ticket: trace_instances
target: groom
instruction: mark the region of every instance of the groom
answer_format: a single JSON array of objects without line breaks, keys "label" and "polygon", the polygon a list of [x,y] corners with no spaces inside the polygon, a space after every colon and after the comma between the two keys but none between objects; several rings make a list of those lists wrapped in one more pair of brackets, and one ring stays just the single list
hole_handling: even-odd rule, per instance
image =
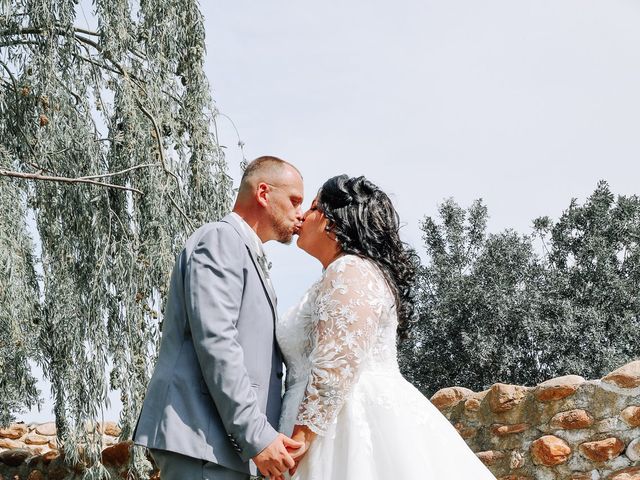
[{"label": "groom", "polygon": [[252,161],[244,172],[233,211],[220,221],[203,225],[189,238],[174,266],[163,325],[162,341],[156,366],[148,388],[134,436],[135,443],[148,447],[161,472],[162,480],[193,479],[246,480],[258,470],[263,475],[277,478],[295,464],[287,449],[294,450],[302,445],[276,431],[281,408],[282,360],[275,338],[276,301],[262,244],[270,239],[288,244],[302,223],[303,182],[299,171],[289,163],[275,157],[265,156]]}]

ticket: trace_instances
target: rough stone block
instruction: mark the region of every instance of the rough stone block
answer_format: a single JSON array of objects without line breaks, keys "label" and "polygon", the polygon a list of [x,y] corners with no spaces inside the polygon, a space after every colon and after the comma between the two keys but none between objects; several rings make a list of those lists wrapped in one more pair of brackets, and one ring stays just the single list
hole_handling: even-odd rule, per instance
[{"label": "rough stone block", "polygon": [[48,436],[55,436],[57,431],[56,432],[56,427],[54,422],[47,422],[49,423],[44,423],[37,426],[36,425],[35,432],[38,434]]},{"label": "rough stone block", "polygon": [[640,461],[640,438],[636,438],[628,444],[625,454],[631,461],[636,462]]},{"label": "rough stone block", "polygon": [[484,391],[475,393],[466,398],[464,406],[466,411],[471,412],[477,412],[480,408],[482,402],[488,393],[489,389]]},{"label": "rough stone block", "polygon": [[640,359],[629,363],[615,370],[602,378],[603,382],[614,384],[622,388],[635,388],[640,386]]},{"label": "rough stone block", "polygon": [[620,455],[625,448],[625,444],[619,439],[615,437],[611,437],[602,440],[587,442],[580,445],[579,448],[582,454],[589,459],[595,462],[606,462]]},{"label": "rough stone block", "polygon": [[0,438],[0,448],[7,449],[18,449],[25,448],[25,447],[24,443],[20,441],[7,438]]},{"label": "rough stone block", "polygon": [[479,452],[476,454],[481,461],[486,465],[489,466],[493,465],[505,457],[505,453],[500,451],[495,451],[487,451]]},{"label": "rough stone block", "polygon": [[627,424],[632,427],[636,427],[640,426],[640,406],[628,406],[621,412],[620,416],[625,422]]},{"label": "rough stone block", "polygon": [[50,440],[48,437],[34,433],[30,433],[25,437],[24,441],[26,444],[33,445],[43,445],[47,444]]},{"label": "rough stone block", "polygon": [[429,401],[440,410],[443,410],[453,406],[470,395],[474,393],[473,391],[462,387],[449,387],[440,390],[433,395]]},{"label": "rough stone block", "polygon": [[[570,477],[569,476],[570,480],[593,480],[593,476],[591,472],[575,472],[577,473],[572,473]],[[595,477],[598,478],[600,477]]]},{"label": "rough stone block", "polygon": [[528,389],[529,388],[520,386],[497,383],[490,388],[487,398],[488,398],[491,411],[495,413],[500,413],[508,411],[512,409],[523,401],[526,397]]},{"label": "rough stone block", "polygon": [[611,473],[607,478],[607,480],[640,480],[640,466],[635,466],[637,467],[632,467],[623,469],[616,472]]},{"label": "rough stone block", "polygon": [[30,472],[27,478],[27,480],[44,480],[47,478],[46,477],[40,470],[36,469]]},{"label": "rough stone block", "polygon": [[559,377],[540,383],[534,390],[534,394],[537,400],[544,402],[548,402],[562,399],[574,394],[580,385],[586,381],[583,377],[576,375],[569,375],[565,376]]},{"label": "rough stone block", "polygon": [[586,428],[594,424],[594,418],[587,411],[580,409],[575,409],[556,414],[550,421],[550,427],[553,429],[558,429],[569,430]]},{"label": "rough stone block", "polygon": [[519,423],[511,425],[500,424],[496,424],[492,425],[491,430],[492,434],[499,437],[520,433],[521,433],[529,429],[530,425],[526,423]]},{"label": "rough stone block", "polygon": [[40,456],[40,459],[45,465],[50,463],[60,457],[60,452],[56,450],[51,450],[47,452],[46,452]]},{"label": "rough stone block", "polygon": [[16,450],[7,450],[0,453],[0,463],[4,463],[4,464],[9,466],[16,467],[24,463],[24,461],[32,455],[30,451],[26,449],[18,449]]},{"label": "rough stone block", "polygon": [[130,454],[130,449],[133,443],[129,441],[127,442],[122,442],[107,448],[102,451],[102,463],[107,466],[121,467],[125,465],[129,462]]},{"label": "rough stone block", "polygon": [[0,437],[5,438],[14,439],[18,439],[28,433],[28,427],[24,424],[11,424],[8,428],[0,429]]},{"label": "rough stone block", "polygon": [[572,452],[570,447],[564,440],[552,435],[545,435],[532,443],[530,451],[533,462],[538,465],[555,466],[566,462],[569,458]]},{"label": "rough stone block", "polygon": [[121,433],[121,429],[117,425],[115,422],[108,421],[103,423],[98,424],[98,431],[106,435],[114,437],[118,437]]}]

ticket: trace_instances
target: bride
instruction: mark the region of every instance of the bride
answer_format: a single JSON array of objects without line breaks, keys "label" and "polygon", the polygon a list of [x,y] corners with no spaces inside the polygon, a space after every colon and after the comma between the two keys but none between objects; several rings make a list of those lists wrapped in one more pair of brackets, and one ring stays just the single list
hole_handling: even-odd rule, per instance
[{"label": "bride", "polygon": [[418,265],[417,255],[399,240],[397,214],[386,194],[363,177],[353,178],[342,175],[327,180],[306,213],[297,243],[299,247],[318,259],[324,267],[322,278],[310,288],[297,306],[280,320],[277,326],[277,336],[287,367],[286,389],[279,430],[305,445],[293,454],[297,462],[291,473],[294,480],[355,480],[376,479],[491,480],[495,478],[468,447],[446,418],[416,389],[401,376],[396,357],[396,332],[402,332],[414,312],[411,284]]}]

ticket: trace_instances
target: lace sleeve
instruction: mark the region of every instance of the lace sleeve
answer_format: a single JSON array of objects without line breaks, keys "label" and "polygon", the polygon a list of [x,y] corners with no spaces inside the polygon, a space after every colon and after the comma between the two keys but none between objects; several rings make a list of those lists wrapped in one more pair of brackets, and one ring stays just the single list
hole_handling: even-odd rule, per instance
[{"label": "lace sleeve", "polygon": [[310,355],[311,369],[304,399],[299,408],[297,423],[306,426],[319,435],[325,434],[328,427],[336,418],[352,386],[357,380],[362,362],[374,339],[380,314],[379,308],[380,300],[375,298],[373,285],[377,280],[367,262],[356,257],[346,256],[335,261],[328,267],[320,284],[313,314],[313,329],[312,333],[313,347]]}]

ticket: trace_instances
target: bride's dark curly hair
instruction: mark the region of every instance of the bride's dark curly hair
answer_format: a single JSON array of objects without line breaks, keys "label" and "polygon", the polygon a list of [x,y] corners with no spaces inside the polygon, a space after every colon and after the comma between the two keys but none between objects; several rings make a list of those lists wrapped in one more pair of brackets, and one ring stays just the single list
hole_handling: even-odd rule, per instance
[{"label": "bride's dark curly hair", "polygon": [[339,245],[344,253],[357,255],[371,260],[381,269],[395,297],[398,316],[398,333],[401,339],[405,337],[409,326],[415,315],[415,279],[420,263],[417,252],[399,239],[399,217],[388,196],[379,188],[363,176],[350,178],[346,175],[339,175],[326,181],[319,191],[317,205],[329,222],[328,229],[335,234]]}]

